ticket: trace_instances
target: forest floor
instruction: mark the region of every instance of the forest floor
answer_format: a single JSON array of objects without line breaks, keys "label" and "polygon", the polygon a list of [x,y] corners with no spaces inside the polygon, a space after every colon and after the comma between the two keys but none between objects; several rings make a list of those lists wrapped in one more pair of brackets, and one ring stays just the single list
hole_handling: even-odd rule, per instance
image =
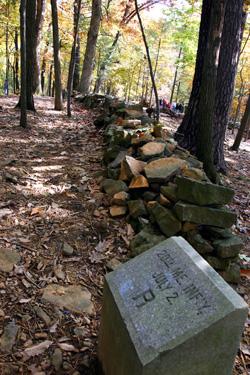
[{"label": "forest floor", "polygon": [[[124,262],[129,256],[129,241],[133,233],[130,226],[122,219],[111,219],[108,212],[109,200],[99,189],[103,169],[102,164],[103,143],[101,135],[93,125],[94,113],[75,106],[73,117],[69,120],[65,114],[53,110],[52,100],[48,98],[36,98],[37,113],[28,113],[30,128],[25,130],[19,127],[19,111],[14,108],[18,98],[0,98],[0,104],[3,108],[0,114],[0,299],[0,375],[15,374],[34,374],[38,375],[63,374],[95,374],[97,341],[100,317],[103,277],[109,268],[109,262],[114,259]],[[249,197],[249,150],[243,150],[250,145],[244,142],[239,153],[226,152],[230,171],[225,181],[237,190],[231,208],[237,212],[239,219],[235,231],[242,236],[246,244],[242,260],[246,266],[250,256]],[[235,364],[234,375],[247,375],[250,368],[250,318],[246,323],[244,334]],[[43,298],[44,289],[52,288],[51,298],[61,297],[70,299],[72,309],[60,308]],[[245,270],[242,275],[241,282],[237,289],[246,301],[250,302],[249,288],[250,284],[249,273]],[[83,303],[89,304],[89,295],[93,304],[91,314],[75,312],[79,301],[83,299]],[[177,121],[165,120],[166,126],[172,130],[177,127]],[[79,286],[89,291],[90,295],[82,294]],[[12,272],[4,272],[4,266],[8,268],[12,267]],[[71,300],[67,292],[68,287],[71,292]],[[7,253],[13,256],[8,258]],[[57,373],[55,368],[60,368]]]}]

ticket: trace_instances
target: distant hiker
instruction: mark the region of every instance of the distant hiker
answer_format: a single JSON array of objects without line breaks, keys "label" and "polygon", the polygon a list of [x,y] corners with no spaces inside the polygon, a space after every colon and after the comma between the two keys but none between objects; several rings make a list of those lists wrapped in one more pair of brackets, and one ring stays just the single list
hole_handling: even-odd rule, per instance
[{"label": "distant hiker", "polygon": [[5,79],[4,84],[4,95],[8,96],[9,89],[8,86],[8,81],[9,80]]}]

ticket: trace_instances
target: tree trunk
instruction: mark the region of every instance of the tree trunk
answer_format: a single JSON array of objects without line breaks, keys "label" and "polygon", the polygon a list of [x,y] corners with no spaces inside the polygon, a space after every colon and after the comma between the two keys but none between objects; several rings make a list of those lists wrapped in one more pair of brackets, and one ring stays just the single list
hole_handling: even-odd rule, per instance
[{"label": "tree trunk", "polygon": [[7,21],[5,31],[5,39],[6,61],[6,70],[5,79],[7,83],[6,88],[6,94],[9,95],[9,70],[10,66],[9,55],[9,13],[10,7],[9,0],[8,0],[6,4],[6,19]]},{"label": "tree trunk", "polygon": [[57,4],[57,0],[51,0],[52,17],[53,35],[53,39],[54,59],[54,63],[55,85],[55,110],[62,110],[63,108],[62,95],[61,72],[60,56],[59,45],[59,32],[58,21]]},{"label": "tree trunk", "polygon": [[250,124],[250,93],[248,96],[248,99],[245,111],[242,119],[241,124],[236,137],[233,145],[230,149],[234,151],[238,151],[245,131],[246,130],[249,128]]},{"label": "tree trunk", "polygon": [[241,31],[243,11],[243,0],[237,0],[233,1],[228,1],[226,6],[225,19],[222,35],[220,51],[220,55],[217,75],[216,92],[215,109],[213,131],[214,161],[217,170],[223,173],[226,173],[226,163],[224,157],[224,145],[225,137],[228,121],[229,112],[233,98],[235,79],[237,71],[238,60],[239,52],[240,54]]},{"label": "tree trunk", "polygon": [[[161,39],[160,37],[158,44],[156,59],[155,63],[154,72],[154,79],[155,79],[157,71],[159,57],[161,44]],[[151,107],[152,102],[153,90],[153,86],[151,87],[150,98],[149,103],[149,107]]]},{"label": "tree trunk", "polygon": [[93,70],[96,46],[99,30],[101,18],[101,8],[102,0],[92,0],[92,14],[88,34],[86,48],[84,58],[82,73],[79,89],[82,94],[88,94],[91,82],[91,78]]},{"label": "tree trunk", "polygon": [[20,103],[21,107],[20,126],[24,128],[28,127],[27,126],[27,110],[26,112],[27,106],[26,84],[27,83],[26,76],[26,0],[21,0],[20,5],[20,25],[21,47],[21,88]]},{"label": "tree trunk", "polygon": [[35,25],[35,54],[36,52],[35,61],[34,71],[33,84],[33,93],[35,93],[37,89],[40,93],[41,91],[40,70],[40,60],[39,47],[41,36],[41,32],[43,24],[45,13],[45,0],[36,0],[37,2],[36,16]]},{"label": "tree trunk", "polygon": [[79,33],[77,37],[77,38],[75,54],[75,67],[73,81],[73,90],[78,90],[80,79],[80,40]]},{"label": "tree trunk", "polygon": [[15,32],[15,36],[14,40],[15,48],[14,67],[15,71],[15,93],[18,93],[20,88],[19,85],[19,54],[18,37],[18,30],[16,27]]},{"label": "tree trunk", "polygon": [[50,65],[48,80],[48,84],[47,95],[51,97],[52,95],[52,78],[53,68],[53,64]]},{"label": "tree trunk", "polygon": [[137,15],[139,22],[142,35],[146,51],[149,68],[150,73],[151,81],[153,88],[155,97],[156,107],[156,120],[157,124],[159,122],[160,112],[159,105],[158,94],[156,85],[154,77],[154,73],[151,60],[149,49],[147,42],[146,37],[143,26],[140,14],[139,12],[137,0],[135,0],[135,7]]},{"label": "tree trunk", "polygon": [[197,51],[196,64],[191,95],[189,101],[188,108],[183,120],[176,133],[175,138],[181,146],[193,152],[195,151],[196,145],[197,114],[197,109],[199,104],[202,73],[207,45],[211,11],[212,0],[203,0],[201,19],[199,34],[198,50]]},{"label": "tree trunk", "polygon": [[81,7],[81,0],[77,0],[77,17],[74,23],[74,36],[71,54],[70,64],[69,69],[67,87],[67,116],[71,118],[71,96],[73,84],[74,71],[75,67],[75,55],[77,39],[79,28],[79,23]]},{"label": "tree trunk", "polygon": [[174,94],[177,78],[178,70],[179,66],[179,62],[181,55],[182,51],[182,47],[181,46],[179,52],[178,57],[178,61],[176,67],[174,78],[173,84],[172,87],[170,100],[170,104],[172,104]]},{"label": "tree trunk", "polygon": [[205,55],[204,64],[201,80],[200,95],[200,99],[197,111],[197,118],[198,122],[197,133],[196,154],[198,159],[202,161],[204,165],[204,169],[208,176],[213,182],[217,182],[217,174],[214,166],[213,153],[213,141],[212,139],[213,129],[214,109],[216,93],[217,68],[217,64],[220,48],[221,35],[224,21],[225,9],[226,0],[213,0],[211,14],[207,48]]}]

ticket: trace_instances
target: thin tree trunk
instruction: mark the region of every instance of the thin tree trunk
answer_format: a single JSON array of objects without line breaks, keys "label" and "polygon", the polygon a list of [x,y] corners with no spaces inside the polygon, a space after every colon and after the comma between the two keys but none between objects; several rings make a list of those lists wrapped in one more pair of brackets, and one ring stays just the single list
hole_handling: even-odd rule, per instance
[{"label": "thin tree trunk", "polygon": [[89,91],[94,64],[94,60],[95,56],[96,46],[99,30],[101,19],[101,8],[102,0],[92,0],[92,14],[88,34],[86,48],[84,58],[82,73],[81,79],[79,87],[80,92],[86,95]]},{"label": "thin tree trunk", "polygon": [[14,66],[15,72],[15,93],[19,92],[19,58],[19,54],[18,37],[18,30],[16,27],[15,32],[15,39],[14,37],[15,51]]},{"label": "thin tree trunk", "polygon": [[71,118],[71,96],[73,84],[74,71],[75,67],[75,56],[77,39],[79,28],[79,23],[81,7],[81,0],[77,0],[77,17],[75,21],[74,30],[74,36],[72,48],[71,55],[69,70],[67,86],[67,116]]},{"label": "thin tree trunk", "polygon": [[218,172],[226,173],[227,169],[224,154],[224,144],[226,131],[228,123],[229,111],[233,97],[236,73],[237,73],[238,57],[240,53],[241,37],[242,22],[243,10],[243,0],[236,0],[232,1],[228,1],[226,7],[225,18],[221,41],[220,54],[217,77],[214,121],[213,130],[214,159],[214,163]]},{"label": "thin tree trunk", "polygon": [[51,64],[50,67],[49,71],[48,84],[48,91],[47,89],[48,96],[50,96],[51,98],[52,94],[52,78],[53,68],[53,64]]},{"label": "thin tree trunk", "polygon": [[9,70],[10,66],[9,55],[9,9],[10,7],[9,0],[8,0],[6,6],[6,18],[7,20],[5,32],[5,40],[6,58],[6,71],[5,78],[7,83],[6,88],[6,94],[9,95]]},{"label": "thin tree trunk", "polygon": [[247,131],[250,125],[250,93],[248,96],[248,99],[245,111],[242,119],[241,124],[236,137],[233,145],[230,149],[234,151],[238,151],[245,131],[246,129]]},{"label": "thin tree trunk", "polygon": [[177,77],[179,66],[179,62],[181,55],[182,51],[182,47],[181,46],[179,52],[178,56],[178,60],[175,71],[174,79],[172,87],[170,100],[170,104],[172,104],[174,94],[176,83]]},{"label": "thin tree trunk", "polygon": [[45,0],[36,0],[37,4],[36,12],[35,29],[35,54],[36,52],[35,59],[34,73],[33,82],[33,93],[35,93],[37,89],[39,93],[41,91],[40,68],[40,61],[39,46],[41,37],[41,33],[44,20],[45,12]]},{"label": "thin tree trunk", "polygon": [[53,39],[54,59],[54,63],[55,85],[55,110],[63,110],[62,93],[61,74],[61,70],[59,44],[59,32],[58,21],[57,4],[57,0],[51,0],[52,17],[53,35]]},{"label": "thin tree trunk", "polygon": [[20,25],[21,47],[21,92],[20,101],[21,107],[20,126],[24,128],[28,127],[27,126],[27,103],[26,84],[27,80],[26,79],[26,0],[21,0],[20,5]]},{"label": "thin tree trunk", "polygon": [[140,14],[139,12],[137,0],[135,0],[135,7],[137,15],[139,22],[142,35],[146,51],[149,68],[151,80],[154,92],[156,105],[156,121],[158,124],[160,115],[159,104],[157,88],[155,82],[153,69],[150,56],[149,48],[147,42],[146,37],[143,26]]},{"label": "thin tree trunk", "polygon": [[176,96],[176,103],[178,103],[179,94],[180,90],[180,82],[179,80],[178,84]]},{"label": "thin tree trunk", "polygon": [[208,38],[207,50],[205,55],[200,91],[200,99],[197,111],[197,118],[198,122],[197,133],[196,154],[199,160],[203,162],[205,171],[212,182],[217,182],[218,177],[214,166],[212,133],[213,129],[214,109],[216,93],[217,65],[221,36],[224,20],[226,0],[213,0]]},{"label": "thin tree trunk", "polygon": [[[159,57],[161,44],[161,38],[160,38],[158,43],[157,54],[155,63],[154,72],[154,79],[155,79],[157,71]],[[149,107],[151,107],[152,100],[153,90],[153,86],[152,86],[150,94]]]}]

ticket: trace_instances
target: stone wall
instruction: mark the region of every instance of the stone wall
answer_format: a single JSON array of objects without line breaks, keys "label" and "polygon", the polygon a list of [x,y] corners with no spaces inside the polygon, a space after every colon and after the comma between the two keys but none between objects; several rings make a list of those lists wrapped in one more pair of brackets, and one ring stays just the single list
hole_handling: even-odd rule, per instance
[{"label": "stone wall", "polygon": [[232,200],[234,193],[232,189],[211,183],[203,170],[201,162],[187,151],[179,147],[171,136],[163,141],[160,126],[154,127],[150,120],[139,106],[126,106],[123,102],[111,102],[102,116],[96,120],[97,126],[106,126],[104,134],[107,146],[104,155],[104,161],[107,166],[107,174],[108,178],[103,181],[102,188],[111,198],[110,213],[112,217],[126,216],[136,233],[130,245],[133,257],[167,238],[178,235],[183,236],[228,282],[237,283],[240,277],[240,270],[238,254],[242,248],[242,242],[240,238],[232,234],[231,228],[238,217],[225,206]]}]

